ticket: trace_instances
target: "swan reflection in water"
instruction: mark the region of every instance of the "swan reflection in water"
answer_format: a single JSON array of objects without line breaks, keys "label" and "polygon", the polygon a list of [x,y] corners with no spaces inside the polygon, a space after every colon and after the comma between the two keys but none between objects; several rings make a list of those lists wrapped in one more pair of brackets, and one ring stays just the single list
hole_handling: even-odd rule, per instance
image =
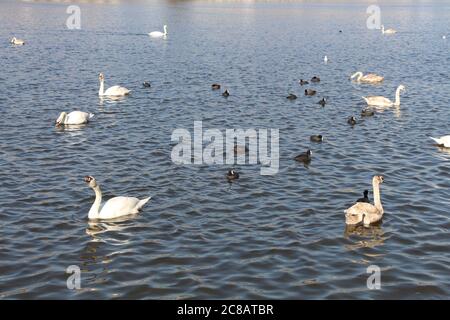
[{"label": "swan reflection in water", "polygon": [[400,118],[401,116],[401,110],[400,106],[387,107],[377,106],[369,106],[366,108],[374,110],[377,113],[382,113],[386,111],[392,111],[396,118]]},{"label": "swan reflection in water", "polygon": [[449,155],[450,155],[450,148],[445,147],[435,144],[433,145],[438,148],[440,152],[445,153]]},{"label": "swan reflection in water", "polygon": [[127,96],[99,96],[99,105],[102,106],[103,106],[104,103],[112,104],[125,101],[126,97]]},{"label": "swan reflection in water", "polygon": [[[87,230],[86,228],[86,233],[92,237],[92,241],[100,241],[104,242],[117,241],[114,237],[106,238],[99,237],[103,234],[106,236],[108,232],[112,232],[116,231],[120,233],[122,231],[128,227],[133,225],[133,220],[139,215],[128,215],[113,219],[103,220],[89,220]],[[129,243],[129,239],[125,241],[120,241],[124,244]],[[112,233],[111,236],[115,236]]]},{"label": "swan reflection in water", "polygon": [[68,146],[75,146],[83,143],[87,141],[87,136],[85,132],[85,130],[88,125],[89,124],[82,124],[78,125],[67,125],[55,127],[56,132],[67,135],[67,138],[65,142],[67,147]]},{"label": "swan reflection in water", "polygon": [[134,225],[133,218],[122,217],[117,219],[105,221],[89,221],[86,230],[86,234],[92,238],[86,244],[80,255],[80,267],[82,274],[82,289],[85,291],[95,291],[98,286],[109,280],[109,265],[117,255],[121,253],[121,249],[115,250],[115,247],[124,245],[130,242],[129,237],[124,238],[123,235],[126,234],[125,229]]},{"label": "swan reflection in water", "polygon": [[352,244],[344,246],[349,250],[354,250],[362,248],[373,248],[384,244],[384,241],[388,239],[385,235],[383,230],[381,226],[382,222],[376,224],[369,227],[365,227],[361,225],[355,226],[346,226],[344,233],[344,237],[348,239],[352,237],[357,237],[358,239]]},{"label": "swan reflection in water", "polygon": [[58,132],[67,132],[76,131],[80,131],[82,130],[88,126],[88,124],[79,124],[77,125],[69,125],[55,126],[55,130]]}]

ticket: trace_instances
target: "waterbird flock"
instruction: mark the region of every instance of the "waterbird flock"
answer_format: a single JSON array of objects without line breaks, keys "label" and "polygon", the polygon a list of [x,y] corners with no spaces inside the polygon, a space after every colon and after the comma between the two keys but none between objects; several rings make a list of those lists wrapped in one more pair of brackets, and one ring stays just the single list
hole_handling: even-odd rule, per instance
[{"label": "waterbird flock", "polygon": [[[148,197],[141,200],[134,197],[126,197],[122,196],[111,198],[102,206],[102,193],[99,185],[93,176],[85,176],[84,181],[95,192],[95,199],[88,213],[88,219],[112,219],[128,215],[137,214],[152,197]],[[381,202],[380,186],[384,181],[384,177],[375,175],[372,180],[374,200],[374,204],[370,203],[368,196],[369,190],[364,190],[363,198],[359,198],[356,203],[345,211],[345,224],[350,225],[357,225],[362,224],[367,227],[372,224],[377,223],[382,219],[384,212]],[[372,96],[362,97],[369,107],[361,111],[361,117],[368,117],[376,114],[370,107],[400,107],[400,95],[407,88],[403,85],[399,85],[395,93],[395,101],[391,100],[382,96]],[[73,111],[69,113],[62,111],[55,122],[57,126],[87,124],[95,114],[81,111]],[[99,77],[100,85],[98,95],[102,97],[123,97],[128,95],[132,92],[124,87],[117,85],[104,89],[105,76],[100,72]],[[357,83],[378,84],[383,82],[384,77],[371,73],[364,75],[361,71],[357,71],[349,78]],[[303,163],[306,167],[312,162],[312,152],[309,148],[307,151],[295,156],[294,160]],[[437,138],[430,137],[439,147],[450,148],[450,135]],[[159,31],[150,32],[148,35],[153,38],[162,38],[166,39],[168,34],[167,25],[163,25],[163,32]],[[314,76],[308,81],[301,78],[298,82],[300,86],[320,83],[320,77]],[[225,177],[231,182],[239,179],[240,175],[235,169],[230,169]],[[386,29],[382,24],[381,29],[382,35],[393,35],[398,32],[393,29]],[[9,42],[15,46],[21,46],[25,44],[24,40],[13,37]],[[320,143],[324,141],[324,137],[319,134],[310,136],[312,142]],[[305,96],[314,96],[318,91],[308,88],[304,90]],[[236,155],[239,151],[246,153],[248,148],[236,145],[234,149]],[[348,118],[347,123],[353,126],[359,122],[352,116]],[[211,85],[212,90],[221,90],[221,84],[215,83]],[[328,98],[323,97],[317,104],[325,106]],[[142,88],[151,88],[150,82],[144,80]],[[290,93],[286,99],[293,100],[297,99],[296,94]],[[231,96],[227,88],[221,95],[225,97]],[[330,60],[326,55],[324,61],[326,65]],[[441,39],[446,39],[445,34]]]}]

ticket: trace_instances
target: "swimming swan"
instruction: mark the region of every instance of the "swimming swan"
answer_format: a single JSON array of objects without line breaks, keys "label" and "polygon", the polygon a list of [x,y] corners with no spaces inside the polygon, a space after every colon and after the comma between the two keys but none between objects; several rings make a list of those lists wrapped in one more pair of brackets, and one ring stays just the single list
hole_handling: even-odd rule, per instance
[{"label": "swimming swan", "polygon": [[129,94],[131,92],[127,88],[119,86],[115,86],[108,88],[105,92],[104,89],[104,77],[103,73],[100,73],[99,76],[100,85],[99,92],[99,96],[124,96]]},{"label": "swimming swan", "polygon": [[156,31],[150,32],[148,35],[151,37],[155,38],[166,37],[168,33],[167,30],[167,25],[165,25],[163,26],[164,32]]},{"label": "swimming swan", "polygon": [[449,135],[438,138],[429,137],[434,140],[437,144],[446,148],[450,148],[450,135]]},{"label": "swimming swan", "polygon": [[88,186],[94,190],[96,197],[94,202],[90,209],[88,216],[89,219],[111,219],[127,215],[137,214],[144,205],[149,201],[151,197],[146,198],[142,200],[132,197],[121,197],[123,196],[115,197],[110,199],[105,203],[101,209],[100,209],[102,198],[102,193],[99,186],[96,181],[94,177],[90,176],[86,176],[84,180],[88,185]]},{"label": "swimming swan", "polygon": [[94,114],[80,111],[74,111],[67,114],[66,112],[62,112],[59,116],[56,121],[56,126],[65,125],[78,125],[88,123],[90,118],[94,117]]},{"label": "swimming swan", "polygon": [[400,85],[397,89],[396,91],[395,98],[395,103],[390,100],[384,97],[380,96],[376,96],[362,97],[366,102],[369,105],[385,107],[395,106],[399,106],[400,104],[400,93],[407,89],[405,87],[404,85]]},{"label": "swimming swan", "polygon": [[373,185],[374,204],[366,203],[362,202],[358,202],[351,207],[344,211],[345,213],[345,223],[348,225],[356,225],[362,222],[364,226],[368,226],[381,220],[384,214],[384,210],[381,203],[380,194],[380,184],[383,183],[384,179],[382,176],[374,176],[372,181]]},{"label": "swimming swan", "polygon": [[384,25],[381,26],[382,30],[382,34],[395,34],[397,31],[394,29],[386,29],[386,31]]},{"label": "swimming swan", "polygon": [[384,79],[384,77],[374,74],[370,73],[370,74],[363,75],[363,73],[358,71],[352,75],[350,79],[354,79],[356,76],[356,80],[357,82],[370,83],[375,83],[382,82]]},{"label": "swimming swan", "polygon": [[11,43],[15,45],[24,45],[25,43],[25,41],[20,39],[18,39],[15,37],[13,37],[10,42]]}]

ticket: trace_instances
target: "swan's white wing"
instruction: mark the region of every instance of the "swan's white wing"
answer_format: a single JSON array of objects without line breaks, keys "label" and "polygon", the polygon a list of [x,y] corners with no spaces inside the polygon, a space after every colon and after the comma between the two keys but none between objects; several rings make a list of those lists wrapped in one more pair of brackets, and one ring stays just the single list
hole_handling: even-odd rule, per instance
[{"label": "swan's white wing", "polygon": [[369,82],[380,82],[384,80],[384,77],[376,75],[377,74],[368,74],[361,78],[362,81]]},{"label": "swan's white wing", "polygon": [[367,203],[358,202],[345,211],[346,224],[356,224],[362,222],[362,216],[364,215],[370,219],[370,223],[374,223],[378,221],[382,218],[382,214],[373,204]]},{"label": "swan's white wing", "polygon": [[139,201],[136,207],[137,210],[139,210],[152,198],[150,197],[140,200]]},{"label": "swan's white wing", "polygon": [[442,145],[447,148],[450,148],[450,135],[449,135],[438,138],[429,137],[434,140],[437,144]]},{"label": "swan's white wing", "polygon": [[389,106],[393,105],[392,101],[384,97],[380,96],[372,96],[368,97],[363,97],[367,103],[368,105],[381,106]]},{"label": "swan's white wing", "polygon": [[99,219],[110,219],[115,218],[126,215],[134,214],[138,213],[138,209],[136,208],[140,201],[138,198],[132,197],[125,197],[119,196],[121,197],[116,197],[112,198],[105,203],[99,215]]},{"label": "swan's white wing", "polygon": [[439,145],[441,145],[442,144],[441,139],[432,137],[429,138],[433,140]]},{"label": "swan's white wing", "polygon": [[68,114],[66,119],[65,124],[70,124],[74,125],[79,124],[83,124],[87,122],[90,117],[90,114],[85,112],[79,111],[74,111]]},{"label": "swan's white wing", "polygon": [[345,211],[347,215],[348,214],[356,214],[360,213],[367,214],[376,214],[379,212],[378,210],[373,204],[361,202],[357,202],[351,207]]},{"label": "swan's white wing", "polygon": [[129,94],[130,90],[129,90],[126,88],[117,85],[107,89],[104,93],[104,95],[111,96],[121,96]]},{"label": "swan's white wing", "polygon": [[25,44],[24,40],[18,39],[16,39],[11,42],[16,45],[21,45]]},{"label": "swan's white wing", "polygon": [[164,33],[159,31],[153,31],[155,32],[151,32],[150,31],[149,36],[154,37],[163,37],[164,35]]}]

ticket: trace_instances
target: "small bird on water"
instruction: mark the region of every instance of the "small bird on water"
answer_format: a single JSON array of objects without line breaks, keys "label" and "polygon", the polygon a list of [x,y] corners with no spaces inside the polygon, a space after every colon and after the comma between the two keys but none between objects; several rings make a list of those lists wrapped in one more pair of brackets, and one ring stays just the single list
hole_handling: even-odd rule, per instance
[{"label": "small bird on water", "polygon": [[369,190],[368,192],[368,190],[364,190],[363,196],[364,194],[363,198],[359,198],[356,202],[361,202],[370,203],[370,201],[368,197]]},{"label": "small bird on water", "polygon": [[290,100],[294,100],[298,98],[297,97],[296,95],[291,93],[292,94],[289,94],[286,98]]},{"label": "small bird on water", "polygon": [[227,178],[229,181],[238,179],[239,177],[239,173],[237,173],[234,169],[230,169],[232,170],[229,170],[227,174]]},{"label": "small bird on water", "polygon": [[319,104],[322,106],[325,106],[327,102],[327,99],[323,97],[318,103]]},{"label": "small bird on water", "polygon": [[322,142],[323,140],[323,136],[321,135],[311,135],[310,138],[311,141],[314,142]]},{"label": "small bird on water", "polygon": [[294,160],[305,163],[305,164],[309,164],[311,161],[312,152],[309,148],[307,151],[295,157]]},{"label": "small bird on water", "polygon": [[222,93],[222,96],[227,97],[231,94],[228,92],[230,91],[226,90]]},{"label": "small bird on water", "polygon": [[353,126],[354,125],[357,123],[356,118],[353,116],[352,116],[348,118],[347,123]]},{"label": "small bird on water", "polygon": [[363,109],[361,112],[361,116],[365,117],[374,116],[375,112],[373,110],[367,109]]},{"label": "small bird on water", "polygon": [[308,84],[309,84],[309,82],[305,80],[301,79],[300,78],[299,83],[301,86]]}]

